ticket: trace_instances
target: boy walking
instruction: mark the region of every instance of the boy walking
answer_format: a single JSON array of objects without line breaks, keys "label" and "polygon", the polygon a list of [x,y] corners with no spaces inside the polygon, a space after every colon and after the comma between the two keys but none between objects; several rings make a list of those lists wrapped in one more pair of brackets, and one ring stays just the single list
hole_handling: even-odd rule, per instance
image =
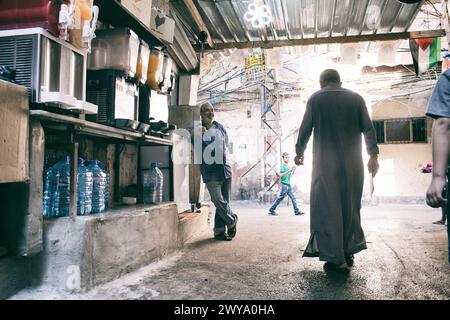
[{"label": "boy walking", "polygon": [[279,215],[275,211],[277,207],[283,200],[287,196],[291,199],[294,209],[294,215],[300,215],[305,214],[300,211],[297,204],[296,199],[291,187],[290,182],[291,177],[295,171],[296,167],[294,166],[290,167],[288,166],[290,158],[289,154],[285,151],[282,155],[282,159],[283,163],[280,168],[280,174],[277,174],[281,180],[281,184],[282,188],[278,197],[269,210],[269,215],[275,215],[273,216]]}]

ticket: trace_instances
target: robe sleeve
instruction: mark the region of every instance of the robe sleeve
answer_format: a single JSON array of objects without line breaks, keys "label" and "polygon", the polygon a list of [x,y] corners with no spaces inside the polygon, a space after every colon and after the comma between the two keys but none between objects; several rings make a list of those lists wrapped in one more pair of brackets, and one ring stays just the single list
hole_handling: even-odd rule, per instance
[{"label": "robe sleeve", "polygon": [[375,155],[379,154],[379,150],[377,144],[376,133],[372,122],[369,116],[364,100],[361,96],[361,105],[359,115],[359,119],[361,131],[364,135],[367,153],[370,155]]},{"label": "robe sleeve", "polygon": [[312,132],[313,124],[313,120],[311,103],[311,99],[309,99],[307,104],[306,111],[303,118],[299,131],[299,133],[296,145],[296,154],[299,155],[303,155],[306,148]]}]

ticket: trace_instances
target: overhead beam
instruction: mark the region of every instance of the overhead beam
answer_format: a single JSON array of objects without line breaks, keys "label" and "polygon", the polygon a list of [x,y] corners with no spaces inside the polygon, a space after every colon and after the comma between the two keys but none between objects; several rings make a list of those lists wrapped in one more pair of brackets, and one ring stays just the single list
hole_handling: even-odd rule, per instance
[{"label": "overhead beam", "polygon": [[207,42],[210,48],[214,48],[214,43],[208,29],[207,28],[197,8],[193,2],[193,0],[182,0],[185,5],[188,9],[195,23],[199,30],[204,31],[208,34]]},{"label": "overhead beam", "polygon": [[[209,47],[205,47],[203,51],[210,51],[230,49],[235,48],[239,49],[254,48],[261,48],[268,49],[277,47],[296,46],[317,45],[324,44],[347,43],[374,41],[382,41],[406,39],[430,38],[441,37],[446,35],[445,29],[440,29],[438,30],[418,31],[383,34],[374,34],[349,36],[318,38],[281,40],[273,41],[234,42],[222,43],[216,43],[214,48]],[[194,47],[195,51],[200,51],[200,46],[196,45]]]}]

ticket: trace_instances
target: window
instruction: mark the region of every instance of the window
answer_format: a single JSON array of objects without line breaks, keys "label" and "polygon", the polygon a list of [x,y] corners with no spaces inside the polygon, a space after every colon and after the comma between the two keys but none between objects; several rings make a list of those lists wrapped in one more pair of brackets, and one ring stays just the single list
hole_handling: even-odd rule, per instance
[{"label": "window", "polygon": [[373,121],[374,127],[376,132],[377,142],[380,144],[409,143],[420,143],[427,142],[427,122],[425,117],[421,118],[395,119]]}]

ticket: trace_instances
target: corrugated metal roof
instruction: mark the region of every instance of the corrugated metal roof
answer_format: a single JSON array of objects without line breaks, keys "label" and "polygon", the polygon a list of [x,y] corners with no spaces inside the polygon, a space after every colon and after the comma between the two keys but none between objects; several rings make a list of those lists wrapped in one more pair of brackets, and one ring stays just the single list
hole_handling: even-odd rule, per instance
[{"label": "corrugated metal roof", "polygon": [[[214,42],[218,44],[223,43],[237,43],[260,41],[268,41],[323,38],[375,34],[387,34],[393,32],[407,32],[424,1],[414,4],[403,4],[396,0],[192,0],[196,6]],[[244,20],[244,16],[249,4],[255,1],[269,6],[273,21],[263,29],[255,29],[250,22]],[[197,36],[201,30],[197,30],[193,19],[186,7],[183,0],[171,0],[172,6],[178,17],[182,20],[192,42],[197,43]]]}]

